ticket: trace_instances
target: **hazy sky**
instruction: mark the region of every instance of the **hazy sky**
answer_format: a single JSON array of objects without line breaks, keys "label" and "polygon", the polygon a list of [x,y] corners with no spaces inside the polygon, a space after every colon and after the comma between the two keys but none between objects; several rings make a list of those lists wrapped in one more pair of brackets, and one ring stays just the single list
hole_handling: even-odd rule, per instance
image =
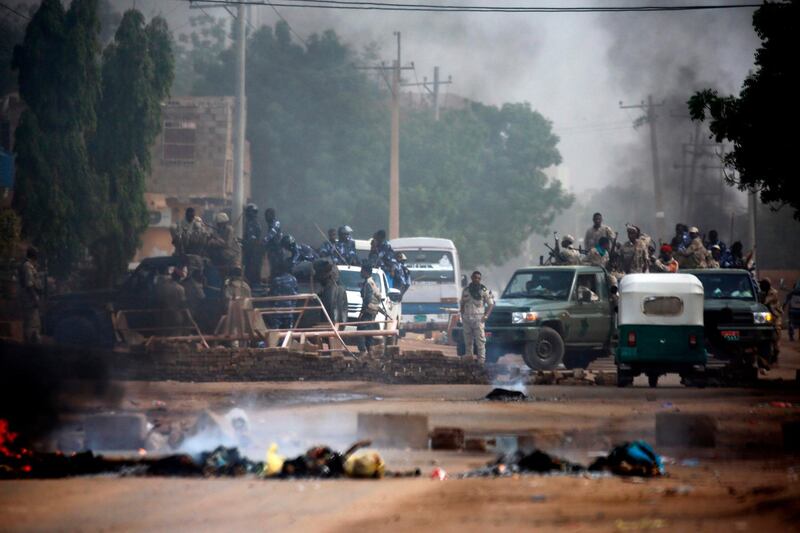
[{"label": "hazy sky", "polygon": [[[404,63],[414,61],[419,82],[425,76],[431,79],[434,65],[440,66],[443,78],[452,75],[454,83],[443,90],[488,103],[527,101],[553,123],[555,131],[561,138],[560,148],[567,171],[562,173],[576,191],[601,187],[625,174],[624,167],[637,156],[650,154],[646,127],[635,131],[630,124],[640,113],[619,109],[619,102],[638,103],[651,92],[656,100],[690,94],[691,90],[712,85],[726,92],[736,92],[753,63],[753,54],[758,42],[751,25],[752,9],[666,13],[607,14],[565,14],[405,13],[284,8],[278,9],[301,36],[331,28],[359,49],[372,42],[380,46],[381,56],[390,62],[395,53],[394,30],[402,33]],[[479,1],[447,3],[546,6],[625,5],[698,3],[722,3],[723,0],[695,0],[684,2],[673,0],[617,0],[613,2],[589,0],[510,0],[506,2]],[[185,29],[190,13],[184,2],[174,0],[140,0],[135,4],[147,14],[162,11],[176,30]],[[252,24],[273,24],[278,18],[271,6],[252,7]],[[135,3],[131,0],[111,0],[121,10]],[[670,113],[686,113],[684,108],[665,110]],[[408,81],[415,81],[413,71],[405,72]],[[221,9],[213,9],[211,14],[227,16]],[[748,0],[724,0],[729,3],[743,3]]]}]

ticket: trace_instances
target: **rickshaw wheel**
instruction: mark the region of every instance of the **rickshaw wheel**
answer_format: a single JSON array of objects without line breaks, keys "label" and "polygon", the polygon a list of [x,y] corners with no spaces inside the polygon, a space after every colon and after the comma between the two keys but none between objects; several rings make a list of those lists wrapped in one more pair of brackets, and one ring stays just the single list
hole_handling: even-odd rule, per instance
[{"label": "rickshaw wheel", "polygon": [[657,374],[648,374],[648,383],[651,388],[656,388],[658,384],[659,379],[659,375]]},{"label": "rickshaw wheel", "polygon": [[526,344],[523,356],[524,361],[531,369],[538,370],[551,370],[556,368],[563,360],[565,349],[564,342],[558,332],[551,328],[546,327],[542,327],[537,342],[530,342]]}]

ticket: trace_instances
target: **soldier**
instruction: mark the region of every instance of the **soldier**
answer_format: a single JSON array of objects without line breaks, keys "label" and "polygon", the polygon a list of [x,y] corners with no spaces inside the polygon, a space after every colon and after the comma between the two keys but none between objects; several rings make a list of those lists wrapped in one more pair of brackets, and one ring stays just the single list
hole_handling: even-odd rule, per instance
[{"label": "soldier", "polygon": [[715,230],[710,230],[707,236],[707,240],[704,244],[706,248],[710,250],[712,246],[717,245],[719,248],[721,254],[727,249],[725,243],[720,240],[718,236],[718,232]]},{"label": "soldier", "polygon": [[264,232],[263,243],[270,266],[270,275],[272,275],[271,270],[279,268],[275,265],[282,261],[281,244],[281,240],[283,235],[280,222],[277,218],[275,208],[269,208],[265,210],[265,217],[266,225]]},{"label": "soldier", "polygon": [[582,263],[594,266],[600,266],[605,268],[609,260],[609,251],[611,244],[611,240],[607,237],[604,236],[599,238],[597,244],[589,250]]},{"label": "soldier", "polygon": [[255,204],[251,203],[246,206],[244,216],[245,224],[242,245],[242,250],[244,269],[244,277],[251,286],[259,284],[261,279],[261,264],[263,260],[263,248],[261,245],[261,230],[258,218],[258,208]]},{"label": "soldier", "polygon": [[339,252],[334,254],[334,263],[354,266],[359,264],[359,258],[356,249],[355,243],[352,237],[352,227],[345,225],[338,228],[338,240],[336,244],[336,250]]},{"label": "soldier", "polygon": [[690,244],[683,250],[678,250],[677,254],[685,259],[681,266],[684,268],[707,268],[706,259],[708,253],[704,246],[700,237],[700,233],[698,227],[690,227],[689,232]]},{"label": "soldier", "polygon": [[470,357],[473,353],[473,343],[477,346],[477,356],[481,363],[485,361],[485,340],[484,324],[494,306],[494,302],[491,292],[481,283],[482,275],[479,271],[474,271],[471,276],[471,283],[464,288],[460,301],[460,311],[463,328],[465,355]]},{"label": "soldier", "polygon": [[721,246],[718,244],[714,244],[710,246],[706,260],[707,268],[720,268],[721,252]]},{"label": "soldier", "polygon": [[579,251],[574,248],[574,237],[570,235],[566,235],[562,238],[560,247],[556,254],[556,262],[560,265],[576,265],[580,264],[581,259]]},{"label": "soldier", "polygon": [[223,289],[223,297],[228,301],[236,299],[251,298],[251,289],[247,282],[242,277],[243,272],[241,266],[235,265],[230,270],[229,276],[226,280]]},{"label": "soldier", "polygon": [[[269,296],[289,296],[298,294],[298,284],[296,279],[291,273],[291,260],[287,259],[276,264],[276,269],[270,284]],[[268,324],[273,329],[289,329],[293,328],[294,316],[291,312],[284,314],[273,314],[268,316]],[[283,300],[274,303],[274,307],[290,310],[295,307],[295,300]]]},{"label": "soldier", "polygon": [[743,257],[743,246],[740,241],[736,241],[732,245],[721,257],[720,262],[720,268],[746,269],[746,264],[745,260]]},{"label": "soldier", "polygon": [[241,259],[241,248],[227,214],[223,212],[219,212],[215,217],[216,226],[214,235],[208,241],[209,254],[214,265],[227,271],[235,266],[239,266]]},{"label": "soldier", "polygon": [[320,258],[329,258],[335,263],[337,258],[335,256],[337,255],[336,250],[337,236],[337,232],[335,228],[329,228],[327,234],[328,240],[326,241],[319,247],[318,254]]},{"label": "soldier", "polygon": [[317,259],[317,255],[311,246],[304,244],[297,244],[295,238],[288,234],[284,234],[281,241],[281,246],[283,251],[288,252],[289,256],[289,260],[292,266],[305,261],[313,262]]},{"label": "soldier", "polygon": [[[365,262],[361,267],[360,273],[362,280],[361,292],[362,304],[359,316],[358,321],[371,323],[358,325],[356,330],[363,331],[372,331],[380,329],[378,323],[374,322],[381,309],[380,291],[376,283],[372,278],[372,268],[371,263]],[[374,338],[370,336],[357,337],[357,346],[360,354],[368,353],[373,343]]]},{"label": "soldier", "polygon": [[641,231],[636,225],[626,224],[628,239],[622,246],[621,253],[622,270],[625,274],[632,273],[642,273],[648,270],[649,256],[646,239],[642,237]]},{"label": "soldier", "polygon": [[170,335],[179,335],[182,331],[184,324],[184,310],[186,307],[186,297],[184,288],[180,283],[181,275],[179,269],[173,269],[172,273],[168,272],[170,267],[166,266],[161,269],[160,275],[156,277],[155,284],[155,294],[156,304],[160,310],[161,326],[166,327],[165,334]]},{"label": "soldier", "polygon": [[689,235],[689,227],[682,223],[677,223],[675,227],[675,235],[673,239],[673,251],[677,253],[685,250],[689,246],[691,242],[691,238]]},{"label": "soldier", "polygon": [[203,303],[205,302],[205,295],[203,271],[196,268],[190,270],[189,274],[181,283],[182,288],[183,286],[187,307],[195,320],[199,322],[204,323]]},{"label": "soldier", "polygon": [[652,270],[655,272],[665,272],[676,273],[679,269],[679,265],[672,255],[673,251],[671,245],[665,244],[660,247],[660,254],[658,258],[653,259],[652,264]]},{"label": "soldier", "polygon": [[386,234],[385,230],[378,230],[373,236],[373,241],[369,256],[370,262],[375,266],[382,269],[386,274],[388,279],[392,280],[392,273],[396,265],[395,258],[395,253],[392,248],[390,243],[386,239]]},{"label": "soldier", "polygon": [[790,341],[794,341],[795,331],[800,325],[800,279],[795,284],[795,285],[793,290],[787,294],[784,304],[784,308],[788,309],[788,335]]},{"label": "soldier", "polygon": [[19,268],[18,279],[21,288],[20,296],[23,318],[23,336],[26,343],[38,344],[41,340],[40,298],[43,292],[43,285],[38,272],[38,250],[32,246],[26,250],[26,259]]},{"label": "soldier", "polygon": [[[773,323],[776,329],[776,334],[773,340],[773,357],[771,363],[775,361],[779,353],[779,342],[782,330],[782,320],[783,308],[777,290],[771,286],[771,282],[769,278],[763,278],[759,283],[760,292],[759,297],[761,301],[769,310],[772,314],[773,318]],[[769,369],[769,367],[762,364],[765,368]]]},{"label": "soldier", "polygon": [[196,213],[193,207],[186,208],[184,218],[171,228],[172,239],[172,243],[175,249],[174,255],[184,255],[189,254],[200,255],[204,255],[209,234],[202,220]]},{"label": "soldier", "polygon": [[584,247],[589,251],[597,245],[601,237],[607,237],[610,243],[614,238],[615,232],[608,226],[603,224],[603,217],[601,213],[598,212],[593,214],[593,226],[587,229],[584,240]]},{"label": "soldier", "polygon": [[411,274],[406,264],[407,258],[403,252],[398,252],[396,255],[396,259],[397,267],[395,268],[394,275],[393,286],[401,291],[401,299],[410,286],[411,284]]}]

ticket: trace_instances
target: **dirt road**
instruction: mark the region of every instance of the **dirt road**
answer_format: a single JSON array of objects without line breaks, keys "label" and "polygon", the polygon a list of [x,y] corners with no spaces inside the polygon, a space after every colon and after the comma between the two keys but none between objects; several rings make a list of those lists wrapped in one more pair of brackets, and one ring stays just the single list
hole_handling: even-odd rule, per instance
[{"label": "dirt road", "polygon": [[[264,481],[252,478],[198,480],[99,476],[47,481],[0,481],[0,513],[4,530],[291,530],[298,531],[409,530],[480,531],[491,529],[516,529],[594,531],[794,531],[800,514],[800,459],[782,450],[781,422],[800,417],[800,390],[791,382],[772,381],[751,389],[689,389],[677,386],[628,388],[540,386],[527,390],[533,400],[521,403],[493,403],[480,400],[489,390],[484,386],[390,386],[367,383],[124,383],[121,403],[111,406],[88,402],[73,406],[76,416],[113,407],[118,411],[146,411],[151,422],[178,421],[208,407],[221,413],[235,406],[244,408],[250,417],[252,442],[246,451],[259,460],[270,442],[277,442],[288,455],[320,441],[341,447],[355,439],[357,413],[417,413],[429,416],[429,427],[456,426],[475,436],[530,435],[539,448],[586,464],[592,451],[605,451],[613,444],[634,437],[654,442],[654,415],[667,411],[711,414],[718,422],[717,447],[709,449],[658,449],[668,458],[667,477],[647,480],[600,476],[526,476],[498,479],[451,479],[433,482],[427,475],[437,466],[452,474],[484,465],[494,454],[395,449],[380,450],[393,470],[422,469],[422,478],[374,481]],[[784,346],[781,367],[766,377],[792,377],[800,362],[796,347]]]}]

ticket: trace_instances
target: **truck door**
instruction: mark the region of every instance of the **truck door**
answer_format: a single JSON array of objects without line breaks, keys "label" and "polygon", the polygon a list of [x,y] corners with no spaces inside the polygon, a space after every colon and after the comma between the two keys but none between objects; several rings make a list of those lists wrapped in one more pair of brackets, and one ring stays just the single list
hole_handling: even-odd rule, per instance
[{"label": "truck door", "polygon": [[568,344],[579,345],[604,343],[607,339],[610,326],[610,320],[608,292],[602,273],[578,274],[571,298],[570,312],[571,316],[570,329],[566,339]]}]

